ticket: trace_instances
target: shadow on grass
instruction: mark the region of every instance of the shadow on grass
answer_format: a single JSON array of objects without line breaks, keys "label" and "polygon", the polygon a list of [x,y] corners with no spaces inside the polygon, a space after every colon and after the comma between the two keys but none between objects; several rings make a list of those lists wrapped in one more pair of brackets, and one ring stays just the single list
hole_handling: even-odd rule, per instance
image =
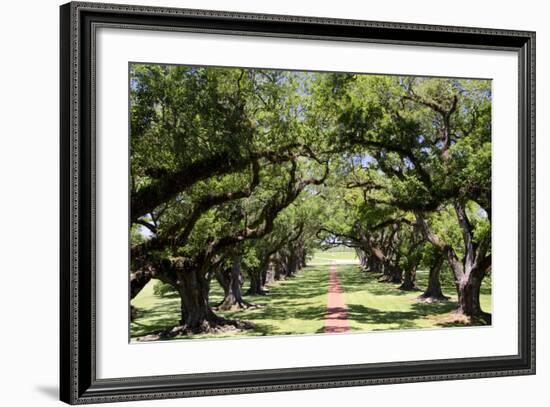
[{"label": "shadow on grass", "polygon": [[[162,315],[158,316],[153,316],[147,310],[142,318],[136,318],[131,324],[131,337],[137,337],[151,334],[179,325],[179,314],[170,311],[163,307]],[[160,307],[154,307],[157,308],[162,308]]]},{"label": "shadow on grass", "polygon": [[[457,302],[445,302],[428,304],[419,302],[412,304],[410,311],[385,311],[356,304],[352,304],[348,306],[348,318],[364,324],[383,325],[389,326],[375,330],[397,329],[420,328],[417,323],[419,319],[430,317],[436,321],[440,317],[445,320],[449,319],[453,312],[457,306]],[[442,327],[451,327],[464,326],[485,325],[483,322],[476,322],[468,323],[453,321],[443,321],[441,322],[435,322],[433,326]]]},{"label": "shadow on grass", "polygon": [[[357,302],[347,304],[348,319],[364,325],[360,330],[374,329],[379,330],[418,328],[429,326],[438,327],[464,326],[464,324],[452,322],[449,316],[457,307],[454,283],[451,275],[442,276],[442,287],[445,294],[452,297],[450,301],[430,303],[415,300],[419,293],[399,290],[395,284],[378,281],[379,274],[362,272],[357,265],[338,265],[338,275],[344,294],[352,294]],[[216,335],[216,337],[241,336],[263,336],[308,333],[324,333],[324,321],[326,317],[327,295],[329,284],[329,266],[310,266],[298,273],[295,277],[277,282],[269,287],[268,295],[261,296],[245,296],[246,300],[264,307],[215,313],[229,319],[245,320],[253,322],[255,326],[246,332]],[[170,292],[165,294],[162,298],[156,297],[150,306],[145,309],[137,306],[137,317],[131,326],[131,334],[133,338],[157,332],[177,325],[180,318],[179,299],[178,293]],[[217,303],[222,299],[223,289],[213,280],[210,298],[211,305]],[[427,273],[420,270],[417,276],[417,284],[421,289],[427,286]],[[491,278],[487,278],[482,285],[482,294],[491,295]],[[426,319],[431,319],[429,324],[419,322]],[[184,338],[202,338],[202,335]],[[375,305],[377,300],[382,306]],[[243,293],[247,289],[245,282]]]},{"label": "shadow on grass", "polygon": [[316,306],[310,306],[306,308],[300,309],[293,313],[294,318],[302,319],[310,321],[313,320],[325,320],[327,312],[326,304]]},{"label": "shadow on grass", "polygon": [[429,303],[421,301],[412,304],[411,307],[419,316],[425,316],[437,314],[446,314],[453,311],[457,309],[457,302],[453,301],[444,301]]},{"label": "shadow on grass", "polygon": [[350,293],[368,290],[369,293],[373,295],[391,295],[400,296],[405,295],[409,292],[398,289],[399,285],[391,282],[381,282],[377,280],[382,276],[378,273],[369,273],[361,271],[357,266],[346,266],[340,268],[339,277],[341,284],[344,288],[345,292]]},{"label": "shadow on grass", "polygon": [[348,306],[348,318],[364,324],[375,324],[398,325],[391,328],[411,328],[416,326],[414,320],[418,318],[418,313],[411,311],[383,311],[373,308],[366,307],[358,304],[352,304]]},{"label": "shadow on grass", "polygon": [[[307,267],[292,278],[277,282],[269,287],[269,294],[262,296],[244,296],[246,300],[263,307],[231,311],[216,311],[216,314],[225,318],[251,321],[255,324],[254,328],[236,335],[256,336],[290,334],[297,332],[285,330],[285,321],[291,319],[298,320],[294,326],[303,320],[304,324],[324,320],[326,311],[326,297],[328,290],[328,267]],[[177,293],[169,292],[161,298],[155,297],[154,303],[145,308],[137,307],[137,316],[131,326],[131,336],[135,338],[157,332],[177,325],[180,318],[179,297]],[[211,286],[210,303],[215,304],[221,300],[223,293],[217,282],[213,281]],[[222,333],[219,337],[230,336]],[[244,286],[242,292],[247,292]],[[202,334],[195,337],[201,338]]]},{"label": "shadow on grass", "polygon": [[[251,296],[246,299],[250,301],[256,301],[260,304],[266,305],[263,308],[232,312],[230,317],[237,318],[242,318],[254,320],[273,320],[284,321],[290,318],[307,320],[307,321],[324,319],[326,311],[326,297],[328,290],[328,274],[326,269],[312,268],[306,268],[293,278],[282,281],[270,287],[269,295],[263,296]],[[319,302],[319,305],[312,305],[312,302]]]},{"label": "shadow on grass", "polygon": [[177,293],[165,295],[157,300],[154,304],[146,308],[135,306],[137,315],[131,323],[130,334],[132,338],[147,335],[178,325],[180,317],[180,301]]},{"label": "shadow on grass", "polygon": [[[351,292],[368,290],[372,295],[393,295],[397,296],[406,295],[412,291],[399,290],[399,284],[388,282],[381,282],[377,280],[383,275],[380,273],[370,273],[362,271],[358,266],[350,265],[341,265],[339,268],[339,276],[341,284],[345,287],[346,292]],[[456,289],[453,275],[449,272],[441,275],[441,284],[444,294],[448,296],[456,295]],[[417,274],[416,284],[420,291],[424,291],[428,284],[428,275],[427,271],[419,271]],[[484,278],[480,291],[481,295],[491,295],[492,291],[491,286],[491,276],[489,275]]]},{"label": "shadow on grass", "polygon": [[[436,327],[443,327],[477,325],[482,325],[476,322],[468,324],[453,321],[453,315],[457,307],[456,292],[452,275],[448,275],[442,282],[443,291],[452,298],[448,301],[428,303],[415,299],[428,284],[428,273],[420,271],[417,276],[418,291],[408,291],[400,290],[396,284],[378,281],[380,274],[366,273],[355,267],[341,267],[339,274],[340,281],[344,292],[351,295],[350,298],[356,303],[348,303],[348,318],[363,325],[365,330],[370,326],[376,330]],[[491,291],[490,278],[483,283],[482,292],[490,295]],[[391,309],[394,305],[396,309]]]}]

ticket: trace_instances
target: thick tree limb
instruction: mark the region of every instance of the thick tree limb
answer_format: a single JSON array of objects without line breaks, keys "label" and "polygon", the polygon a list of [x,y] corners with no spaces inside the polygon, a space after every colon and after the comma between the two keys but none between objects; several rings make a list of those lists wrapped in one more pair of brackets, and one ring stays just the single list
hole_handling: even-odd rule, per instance
[{"label": "thick tree limb", "polygon": [[216,154],[212,156],[184,166],[174,172],[164,172],[156,175],[151,184],[132,193],[131,202],[131,220],[134,222],[141,217],[152,211],[163,203],[168,201],[183,191],[189,188],[198,182],[215,176],[239,172],[243,170],[256,160],[265,159],[273,163],[288,161],[291,156],[298,155],[311,156],[313,151],[308,147],[298,143],[293,143],[274,151],[252,152],[246,156],[231,158],[224,152]]},{"label": "thick tree limb", "polygon": [[474,245],[472,233],[472,228],[465,209],[463,203],[455,200],[454,206],[458,221],[459,224],[462,231],[463,238],[465,251],[465,257],[464,266],[467,273],[471,270],[474,264]]},{"label": "thick tree limb", "polygon": [[248,226],[234,234],[214,240],[210,245],[209,252],[213,253],[225,247],[233,245],[248,239],[257,239],[262,237],[269,233],[273,230],[275,220],[278,214],[295,200],[303,189],[308,185],[318,185],[324,182],[329,173],[328,165],[325,165],[325,172],[322,178],[318,179],[313,177],[305,180],[297,181],[297,164],[296,159],[291,160],[290,177],[283,197],[276,197],[262,209],[261,213],[257,220],[249,228]]},{"label": "thick tree limb", "polygon": [[195,205],[189,217],[185,217],[178,221],[162,235],[151,239],[131,249],[132,256],[137,256],[148,251],[161,249],[167,245],[178,246],[184,245],[201,215],[213,207],[235,200],[249,197],[260,182],[259,169],[259,165],[256,160],[252,162],[252,178],[250,184],[245,188],[241,190],[213,195],[208,195],[199,200]]}]

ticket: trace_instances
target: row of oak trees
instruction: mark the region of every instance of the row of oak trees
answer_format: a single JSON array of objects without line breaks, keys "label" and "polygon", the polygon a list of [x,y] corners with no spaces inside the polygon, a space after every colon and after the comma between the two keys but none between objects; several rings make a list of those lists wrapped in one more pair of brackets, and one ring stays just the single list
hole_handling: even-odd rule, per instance
[{"label": "row of oak trees", "polygon": [[[217,315],[214,309],[231,309],[252,306],[243,297],[243,279],[250,281],[246,294],[266,294],[265,286],[271,281],[291,276],[304,266],[308,255],[316,248],[344,244],[355,248],[365,271],[377,273],[404,289],[416,289],[415,271],[422,264],[430,268],[430,284],[423,297],[444,300],[439,281],[441,270],[449,269],[453,274],[459,299],[458,312],[470,317],[490,318],[479,305],[480,284],[491,268],[491,94],[489,81],[228,68],[216,68],[144,64],[132,64],[130,72],[131,221],[130,290],[133,299],[152,278],[172,286],[181,298],[181,319],[179,327],[167,327],[173,335],[212,331],[228,325],[246,327],[244,321],[229,321]],[[220,304],[209,303],[210,283],[217,278],[226,295]]]}]

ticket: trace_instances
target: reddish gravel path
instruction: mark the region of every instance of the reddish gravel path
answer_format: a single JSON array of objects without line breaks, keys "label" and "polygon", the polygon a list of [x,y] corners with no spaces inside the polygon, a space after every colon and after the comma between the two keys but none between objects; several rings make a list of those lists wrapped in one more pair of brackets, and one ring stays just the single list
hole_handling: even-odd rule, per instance
[{"label": "reddish gravel path", "polygon": [[347,317],[347,308],[345,304],[342,291],[337,273],[337,268],[335,264],[332,264],[330,269],[329,288],[328,292],[327,311],[325,322],[325,333],[337,333],[348,332],[350,329]]}]

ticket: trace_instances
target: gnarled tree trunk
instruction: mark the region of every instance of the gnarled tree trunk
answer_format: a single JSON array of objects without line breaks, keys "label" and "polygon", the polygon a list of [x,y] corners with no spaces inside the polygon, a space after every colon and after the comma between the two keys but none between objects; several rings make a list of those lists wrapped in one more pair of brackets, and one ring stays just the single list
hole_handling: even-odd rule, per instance
[{"label": "gnarled tree trunk", "polygon": [[247,292],[247,295],[266,295],[267,291],[266,291],[264,286],[265,278],[269,264],[270,263],[262,263],[259,267],[248,270],[248,274],[250,281],[250,286]]},{"label": "gnarled tree trunk", "polygon": [[482,316],[486,317],[489,315],[482,311],[480,304],[480,291],[482,279],[476,273],[471,272],[469,278],[465,275],[457,282],[458,300],[458,306],[457,313],[472,317]]},{"label": "gnarled tree trunk", "polygon": [[361,269],[361,270],[366,272],[369,271],[368,268],[368,259],[364,251],[358,248],[355,249],[357,259],[358,257]]},{"label": "gnarled tree trunk", "polygon": [[220,322],[220,318],[215,315],[208,303],[208,284],[194,272],[188,273],[184,282],[177,287],[181,300],[181,317],[180,324],[184,327],[186,331],[194,333],[203,332],[207,331]]},{"label": "gnarled tree trunk", "polygon": [[436,301],[444,301],[449,299],[443,293],[441,288],[440,275],[441,271],[444,261],[444,257],[439,254],[431,266],[429,271],[428,284],[427,288],[421,296],[419,296],[419,299],[424,300],[431,302]]},{"label": "gnarled tree trunk", "polygon": [[273,272],[274,280],[279,281],[277,280],[282,280],[287,276],[288,272],[288,256],[285,254],[279,252],[274,256],[273,261]]},{"label": "gnarled tree trunk", "polygon": [[416,264],[415,266],[407,268],[404,273],[403,277],[403,281],[400,287],[399,288],[400,290],[409,291],[417,290],[418,289],[416,285]]},{"label": "gnarled tree trunk", "polygon": [[302,248],[300,255],[299,264],[299,268],[301,269],[307,266],[307,252],[306,250]]},{"label": "gnarled tree trunk", "polygon": [[169,268],[166,266],[162,273],[156,273],[154,277],[174,287],[178,293],[181,301],[179,326],[159,332],[158,337],[170,337],[180,335],[186,335],[213,332],[228,326],[239,328],[248,328],[252,325],[245,321],[229,320],[216,315],[209,304],[209,294],[210,282],[205,271],[205,265],[196,264],[188,259],[180,258],[173,261]]},{"label": "gnarled tree trunk", "polygon": [[397,266],[396,266],[389,261],[387,261],[384,265],[384,270],[383,272],[385,277],[383,277],[381,281],[386,281],[395,284],[400,284],[402,280],[402,270]]},{"label": "gnarled tree trunk", "polygon": [[214,313],[209,304],[209,282],[200,267],[193,267],[193,265],[182,261],[175,264],[177,280],[171,282],[177,290],[181,299],[181,309],[180,332],[185,334],[207,332],[213,329],[218,325],[223,324],[225,320]]},{"label": "gnarled tree trunk", "polygon": [[372,273],[381,273],[383,268],[382,262],[376,257],[372,255],[368,257],[367,262],[367,267],[366,271]]},{"label": "gnarled tree trunk", "polygon": [[449,245],[442,242],[439,237],[432,233],[421,213],[416,214],[417,220],[426,239],[442,252],[447,258],[450,267],[453,272],[458,296],[458,307],[455,313],[471,318],[478,318],[490,323],[491,319],[491,315],[482,311],[480,304],[480,291],[481,283],[487,271],[491,266],[491,254],[487,254],[489,243],[488,239],[475,245],[473,241],[473,232],[463,204],[457,201],[454,206],[460,226],[462,230],[465,254],[462,260],[459,259],[454,249]]},{"label": "gnarled tree trunk", "polygon": [[223,301],[216,307],[220,310],[242,309],[251,306],[242,297],[242,291],[241,289],[243,281],[241,270],[241,256],[234,256],[232,260],[232,266],[228,277],[223,286],[225,295]]},{"label": "gnarled tree trunk", "polygon": [[296,255],[294,251],[291,251],[288,257],[287,273],[286,273],[288,277],[292,277],[296,274],[298,267],[298,260]]},{"label": "gnarled tree trunk", "polygon": [[383,275],[378,280],[382,282],[387,282],[395,284],[400,284],[402,281],[402,270],[398,267],[399,261],[399,256],[396,257],[395,261],[393,261],[388,257],[383,254],[379,249],[380,255],[375,256],[378,257],[382,266],[381,269]]}]

